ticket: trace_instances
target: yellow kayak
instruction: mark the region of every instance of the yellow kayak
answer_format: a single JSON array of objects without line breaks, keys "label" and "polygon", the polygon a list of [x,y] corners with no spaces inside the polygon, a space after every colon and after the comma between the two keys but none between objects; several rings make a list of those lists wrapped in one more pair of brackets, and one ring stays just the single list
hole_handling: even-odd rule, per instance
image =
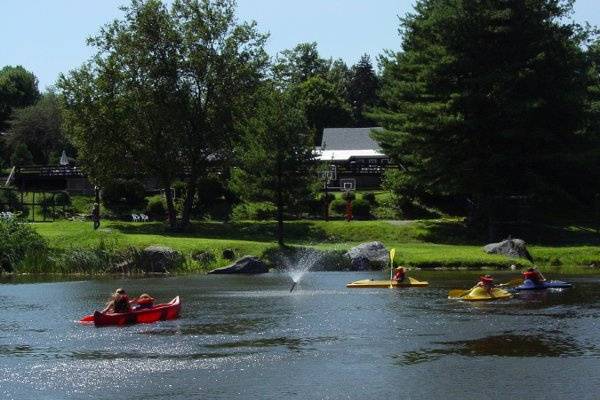
[{"label": "yellow kayak", "polygon": [[425,281],[419,281],[413,278],[409,277],[403,282],[398,282],[387,280],[375,280],[369,279],[361,280],[346,284],[346,288],[390,288],[390,281],[391,283],[391,288],[409,287],[424,287],[429,285],[429,282]]},{"label": "yellow kayak", "polygon": [[449,298],[454,298],[469,301],[490,301],[495,300],[508,299],[512,297],[511,293],[503,289],[497,288],[492,289],[491,294],[484,288],[480,287],[475,287],[469,290],[465,290],[463,294],[451,296],[450,294]]}]

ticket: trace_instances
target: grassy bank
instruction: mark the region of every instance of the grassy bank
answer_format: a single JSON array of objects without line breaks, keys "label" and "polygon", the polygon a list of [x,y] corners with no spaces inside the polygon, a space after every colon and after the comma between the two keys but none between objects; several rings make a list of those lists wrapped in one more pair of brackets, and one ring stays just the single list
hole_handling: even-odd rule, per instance
[{"label": "grassy bank", "polygon": [[[185,257],[184,271],[201,271],[224,265],[229,262],[221,257],[223,250],[233,249],[237,257],[248,254],[260,256],[271,251],[277,247],[273,237],[275,226],[273,222],[251,222],[226,224],[215,222],[196,222],[187,233],[170,233],[162,223],[129,223],[105,221],[99,231],[93,231],[89,222],[60,221],[52,223],[40,223],[32,225],[48,242],[50,248],[56,255],[88,250],[100,254],[117,254],[131,248],[140,248],[150,245],[164,245],[180,251]],[[512,262],[523,267],[531,264],[525,260],[511,260],[501,256],[485,254],[480,248],[486,242],[469,236],[459,220],[431,221],[356,221],[349,223],[342,221],[293,221],[286,224],[287,244],[294,246],[306,246],[324,250],[342,252],[354,245],[368,241],[379,240],[389,247],[395,247],[397,263],[419,268],[447,267],[484,267],[507,268]],[[587,266],[594,264],[600,265],[600,248],[597,244],[595,232],[585,228],[561,227],[549,227],[538,233],[538,240],[530,248],[536,264],[544,270],[572,272],[590,270]],[[215,254],[215,259],[208,263],[201,263],[194,260],[192,254],[206,251]],[[57,265],[59,272],[68,272],[69,267]],[[551,245],[543,244],[546,239]],[[36,261],[32,260],[31,269]]]}]

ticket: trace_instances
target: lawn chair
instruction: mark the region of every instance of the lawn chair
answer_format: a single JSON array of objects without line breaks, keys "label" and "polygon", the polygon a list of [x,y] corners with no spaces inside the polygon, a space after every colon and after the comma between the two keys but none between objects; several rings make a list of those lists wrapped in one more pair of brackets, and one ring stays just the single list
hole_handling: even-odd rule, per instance
[{"label": "lawn chair", "polygon": [[136,214],[131,214],[132,219],[135,223],[136,222],[140,221],[140,217]]},{"label": "lawn chair", "polygon": [[141,214],[139,215],[140,217],[143,222],[147,222],[149,221],[149,217],[145,214]]}]

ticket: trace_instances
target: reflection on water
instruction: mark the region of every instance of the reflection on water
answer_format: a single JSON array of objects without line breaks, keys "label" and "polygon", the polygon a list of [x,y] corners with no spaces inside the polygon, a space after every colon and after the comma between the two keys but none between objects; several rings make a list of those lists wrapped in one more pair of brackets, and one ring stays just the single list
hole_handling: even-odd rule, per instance
[{"label": "reflection on water", "polygon": [[265,319],[239,319],[241,320],[227,322],[199,324],[188,324],[175,328],[170,328],[156,329],[139,332],[140,334],[149,335],[165,336],[182,335],[218,335],[222,334],[237,335],[257,331],[265,327],[266,321]]},{"label": "reflection on water", "polygon": [[574,340],[547,333],[534,333],[532,334],[506,334],[492,336],[471,340],[440,342],[434,342],[433,344],[445,346],[441,348],[435,348],[427,350],[413,351],[408,352],[398,358],[398,364],[410,365],[439,359],[440,357],[450,355],[457,355],[469,357],[489,357],[493,356],[502,357],[547,357],[580,356],[591,352],[598,353],[594,347],[586,349],[578,345]]},{"label": "reflection on water", "polygon": [[[260,276],[190,276],[138,279],[118,278],[86,281],[33,284],[0,284],[0,399],[120,398],[145,399],[349,399],[398,398],[398,387],[407,392],[407,398],[472,398],[472,382],[487,382],[479,393],[487,400],[521,397],[520,385],[509,384],[521,379],[525,370],[530,381],[545,382],[549,390],[528,395],[528,399],[569,398],[576,392],[582,400],[597,392],[594,383],[599,381],[600,359],[597,336],[600,313],[600,281],[595,277],[576,278],[574,290],[526,293],[508,301],[477,304],[447,300],[448,289],[472,286],[476,273],[440,273],[419,271],[417,278],[430,281],[428,289],[345,289],[346,282],[383,277],[377,272],[307,273],[293,293],[289,294],[289,275],[267,274]],[[148,291],[159,301],[167,301],[180,294],[182,301],[182,318],[153,324],[98,329],[73,322],[104,304],[106,295],[121,286],[133,295]],[[508,274],[499,281],[512,279]]]}]

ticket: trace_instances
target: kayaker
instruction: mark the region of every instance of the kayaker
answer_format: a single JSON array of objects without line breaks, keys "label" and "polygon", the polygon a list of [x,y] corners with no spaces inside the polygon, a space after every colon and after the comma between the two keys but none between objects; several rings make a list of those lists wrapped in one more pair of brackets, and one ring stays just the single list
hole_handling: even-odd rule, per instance
[{"label": "kayaker", "polygon": [[534,268],[529,268],[524,272],[523,273],[523,277],[526,281],[528,279],[530,280],[536,284],[538,284],[545,281],[546,280],[544,276],[538,271]]},{"label": "kayaker", "polygon": [[135,301],[137,305],[134,309],[148,309],[153,307],[154,305],[154,298],[152,298],[149,294],[145,293],[142,293]]},{"label": "kayaker", "polygon": [[395,270],[394,276],[393,276],[392,280],[398,282],[402,282],[405,280],[406,276],[406,272],[404,268],[402,267],[397,267]]},{"label": "kayaker", "polygon": [[128,296],[124,289],[118,288],[112,296],[110,300],[107,304],[104,310],[100,311],[103,313],[111,312],[112,313],[125,313],[131,311],[131,303],[135,301],[133,300],[130,301]]},{"label": "kayaker", "polygon": [[480,276],[479,280],[476,286],[484,288],[487,292],[491,295],[493,289],[495,288],[494,279],[491,275],[487,274],[483,276]]}]

